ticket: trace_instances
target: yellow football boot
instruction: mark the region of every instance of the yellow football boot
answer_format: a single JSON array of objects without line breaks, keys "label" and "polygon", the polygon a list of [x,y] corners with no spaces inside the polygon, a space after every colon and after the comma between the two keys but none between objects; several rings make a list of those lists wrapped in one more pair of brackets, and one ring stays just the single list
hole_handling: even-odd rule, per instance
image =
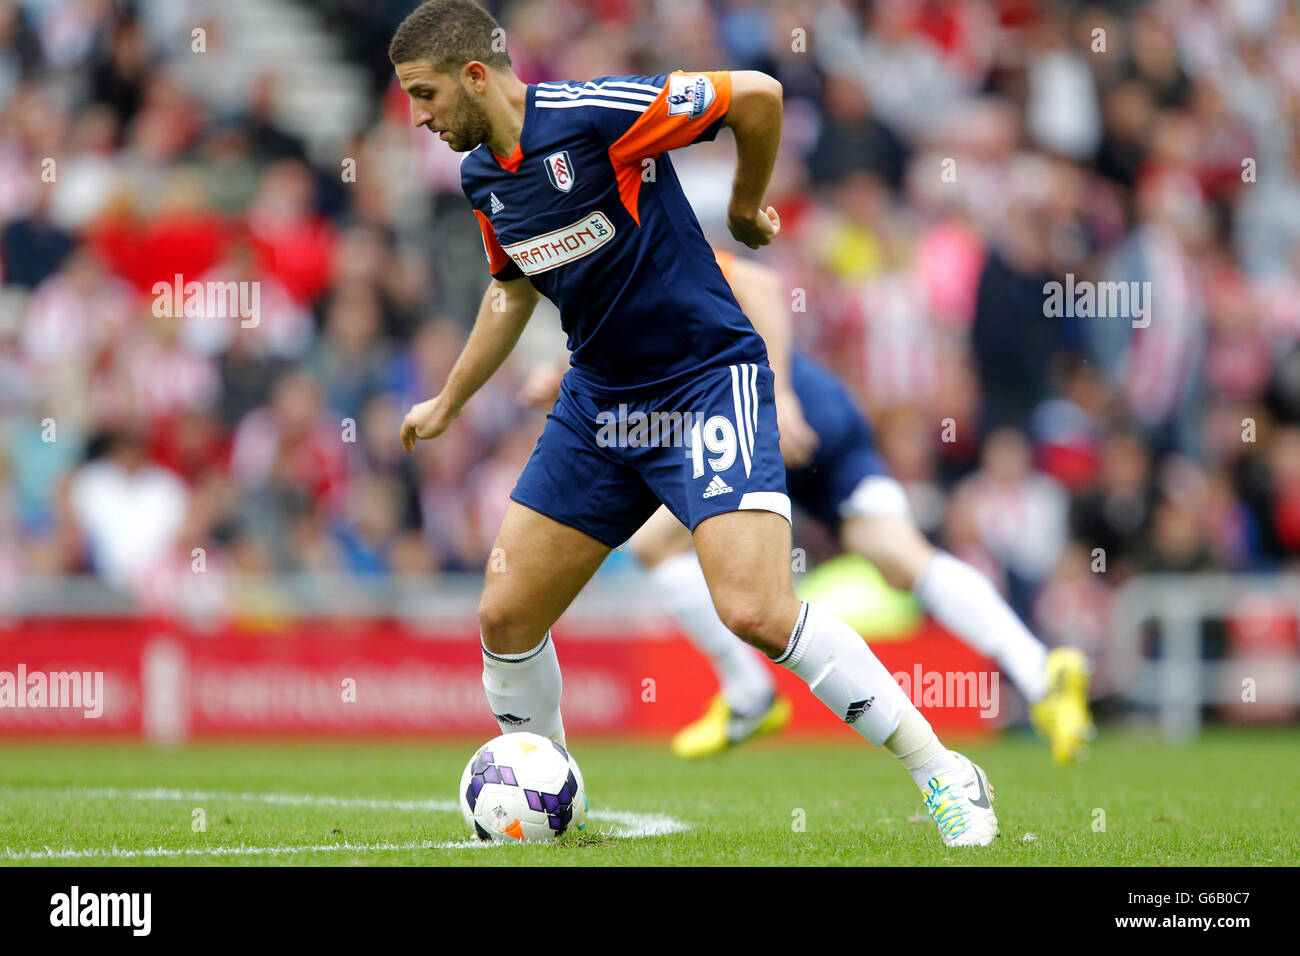
[{"label": "yellow football boot", "polygon": [[673,753],[680,757],[694,759],[716,755],[734,746],[777,732],[790,721],[793,706],[787,697],[780,695],[774,697],[770,706],[760,714],[752,717],[745,717],[733,713],[719,694],[713,698],[703,716],[677,733],[671,743]]},{"label": "yellow football boot", "polygon": [[1031,718],[1035,728],[1049,743],[1053,760],[1059,765],[1069,765],[1087,757],[1087,740],[1096,735],[1088,704],[1088,692],[1091,667],[1084,653],[1076,648],[1062,647],[1050,651],[1045,665],[1048,688],[1044,697],[1031,708]]}]

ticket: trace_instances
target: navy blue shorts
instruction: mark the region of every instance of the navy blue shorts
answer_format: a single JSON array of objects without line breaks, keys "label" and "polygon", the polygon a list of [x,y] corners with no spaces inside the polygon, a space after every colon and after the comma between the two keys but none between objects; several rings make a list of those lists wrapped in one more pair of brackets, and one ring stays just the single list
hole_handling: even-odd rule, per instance
[{"label": "navy blue shorts", "polygon": [[690,382],[660,397],[630,400],[606,399],[575,391],[567,375],[542,434],[511,495],[512,500],[585,533],[612,548],[623,543],[663,504],[691,530],[710,516],[738,510],[767,510],[790,517],[785,468],[780,454],[771,369],[764,364],[748,363],[705,370]]},{"label": "navy blue shorts", "polygon": [[890,476],[887,468],[877,452],[871,428],[846,389],[832,373],[801,353],[792,354],[792,385],[807,422],[821,441],[809,465],[789,470],[787,478],[790,497],[805,511],[836,529],[843,518],[859,514],[907,514],[906,496],[898,482]]}]

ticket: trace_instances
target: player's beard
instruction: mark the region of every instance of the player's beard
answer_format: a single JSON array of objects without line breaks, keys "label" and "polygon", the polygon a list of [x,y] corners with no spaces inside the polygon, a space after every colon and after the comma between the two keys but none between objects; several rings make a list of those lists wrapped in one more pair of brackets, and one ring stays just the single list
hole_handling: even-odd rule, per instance
[{"label": "player's beard", "polygon": [[448,128],[452,135],[448,144],[454,151],[463,152],[471,150],[487,141],[491,133],[491,125],[486,112],[480,103],[468,97],[463,88],[458,90],[456,109]]}]

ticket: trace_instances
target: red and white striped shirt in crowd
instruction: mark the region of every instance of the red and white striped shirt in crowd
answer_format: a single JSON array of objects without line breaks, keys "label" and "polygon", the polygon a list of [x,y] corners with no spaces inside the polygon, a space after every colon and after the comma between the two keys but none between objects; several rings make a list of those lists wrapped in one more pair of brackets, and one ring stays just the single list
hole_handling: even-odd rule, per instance
[{"label": "red and white striped shirt in crowd", "polygon": [[1152,292],[1147,298],[1149,326],[1134,329],[1123,377],[1123,392],[1127,405],[1136,417],[1149,424],[1164,423],[1172,418],[1197,373],[1204,336],[1204,313],[1200,282],[1190,261],[1175,238],[1164,230],[1147,226],[1140,230],[1138,238]]},{"label": "red and white striped shirt in crowd", "polygon": [[[133,398],[136,411],[151,420],[170,418],[185,412],[208,409],[214,405],[220,393],[220,376],[213,361],[187,348],[175,338],[168,340],[142,330],[122,345],[122,370]],[[158,321],[176,322],[185,319],[166,319]]]},{"label": "red and white striped shirt in crowd", "polygon": [[138,306],[138,297],[128,283],[118,278],[105,275],[89,287],[60,272],[36,287],[26,305],[20,336],[23,355],[30,368],[40,370],[71,364],[88,367],[102,345],[121,335],[128,327],[133,310]]},{"label": "red and white striped shirt in crowd", "polygon": [[909,271],[883,273],[861,286],[855,302],[862,315],[861,361],[864,369],[863,397],[869,407],[894,407],[904,404],[927,404],[936,391],[938,360],[938,340],[926,306],[924,292],[915,276]]}]

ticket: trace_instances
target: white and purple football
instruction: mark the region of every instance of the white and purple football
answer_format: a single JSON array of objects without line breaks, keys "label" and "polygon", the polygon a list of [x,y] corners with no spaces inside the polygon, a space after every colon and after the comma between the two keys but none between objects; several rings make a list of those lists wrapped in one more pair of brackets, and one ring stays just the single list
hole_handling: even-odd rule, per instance
[{"label": "white and purple football", "polygon": [[517,732],[498,736],[482,746],[472,757],[463,772],[460,784],[460,802],[463,818],[479,838],[496,842],[550,842],[569,830],[585,828],[588,805],[582,774],[577,764],[563,747],[548,738],[532,733]]}]

